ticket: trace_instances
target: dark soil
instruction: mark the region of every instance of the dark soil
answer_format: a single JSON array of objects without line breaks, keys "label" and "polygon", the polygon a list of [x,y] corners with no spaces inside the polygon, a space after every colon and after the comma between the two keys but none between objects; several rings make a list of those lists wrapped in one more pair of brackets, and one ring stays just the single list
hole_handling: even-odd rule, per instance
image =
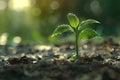
[{"label": "dark soil", "polygon": [[64,44],[60,46],[53,46],[37,45],[33,46],[27,45],[20,45],[16,47],[6,46],[0,46],[0,55],[1,53],[0,60],[0,80],[120,80],[120,45],[117,43],[113,42],[113,40],[111,39],[109,39],[100,44],[96,44],[90,41],[80,46],[80,55],[79,59],[74,62],[69,61],[68,57],[69,58],[72,54],[73,55],[75,50],[74,45],[70,44]]}]

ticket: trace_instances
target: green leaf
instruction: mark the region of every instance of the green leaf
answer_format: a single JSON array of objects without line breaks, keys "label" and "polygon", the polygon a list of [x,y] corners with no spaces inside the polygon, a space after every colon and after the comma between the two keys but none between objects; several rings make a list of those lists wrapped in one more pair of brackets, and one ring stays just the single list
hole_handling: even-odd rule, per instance
[{"label": "green leaf", "polygon": [[74,14],[72,13],[68,13],[67,17],[69,22],[71,26],[75,28],[79,25],[79,21],[78,17]]},{"label": "green leaf", "polygon": [[82,21],[78,27],[78,31],[79,30],[83,29],[87,27],[91,24],[95,24],[95,23],[99,24],[100,22],[96,20],[92,19],[89,19]]},{"label": "green leaf", "polygon": [[79,38],[84,40],[88,40],[96,37],[100,37],[100,36],[95,30],[89,29],[86,29],[82,30],[83,31],[79,34]]},{"label": "green leaf", "polygon": [[71,26],[64,24],[63,25],[59,25],[54,31],[51,37],[53,37],[61,34],[68,31],[72,31],[73,33],[73,28],[72,30]]},{"label": "green leaf", "polygon": [[69,60],[73,62],[78,59],[78,56],[76,55],[74,55],[70,57]]}]

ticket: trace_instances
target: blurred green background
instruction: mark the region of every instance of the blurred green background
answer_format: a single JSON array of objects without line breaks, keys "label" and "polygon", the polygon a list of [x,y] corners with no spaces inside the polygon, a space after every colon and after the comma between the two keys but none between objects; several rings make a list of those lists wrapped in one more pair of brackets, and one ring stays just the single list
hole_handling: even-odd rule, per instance
[{"label": "blurred green background", "polygon": [[[50,36],[55,28],[60,24],[67,24],[68,22],[66,16],[69,12],[75,13],[79,18],[81,20],[92,18],[97,20],[103,23],[95,28],[105,39],[108,36],[113,36],[117,38],[119,38],[120,34],[120,0],[0,0],[0,45],[10,44],[15,45],[20,44],[18,43],[23,43],[28,44],[26,43],[33,44],[47,44],[51,43],[54,44],[58,44],[63,42],[72,41],[74,40],[74,37],[71,35],[66,33],[66,35],[60,36],[60,38],[59,39],[51,38]],[[67,36],[67,38],[64,38],[64,36]]]}]

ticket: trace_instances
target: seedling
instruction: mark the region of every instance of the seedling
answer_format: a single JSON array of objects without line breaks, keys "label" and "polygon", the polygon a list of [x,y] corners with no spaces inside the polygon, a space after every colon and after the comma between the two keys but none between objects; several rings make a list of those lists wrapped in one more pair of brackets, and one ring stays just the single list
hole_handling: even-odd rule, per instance
[{"label": "seedling", "polygon": [[100,37],[100,36],[95,30],[88,28],[90,24],[99,23],[100,23],[100,22],[93,19],[88,19],[80,22],[78,18],[75,14],[71,13],[68,13],[67,17],[70,25],[66,24],[59,25],[54,31],[52,35],[52,37],[54,37],[63,33],[69,31],[73,32],[75,35],[75,42],[76,54],[71,57],[70,60],[72,61],[76,61],[74,60],[78,59],[79,55],[78,52],[79,54],[79,50],[78,43],[79,39],[82,40],[88,40],[96,37]]}]

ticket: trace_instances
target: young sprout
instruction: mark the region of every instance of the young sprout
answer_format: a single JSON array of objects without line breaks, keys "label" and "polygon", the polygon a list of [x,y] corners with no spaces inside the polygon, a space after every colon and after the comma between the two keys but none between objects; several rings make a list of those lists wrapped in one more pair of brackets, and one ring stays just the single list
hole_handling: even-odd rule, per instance
[{"label": "young sprout", "polygon": [[95,30],[88,28],[90,24],[99,23],[100,23],[100,22],[93,19],[88,19],[80,22],[78,18],[75,14],[71,13],[68,13],[67,17],[70,25],[64,24],[58,26],[54,31],[52,35],[52,37],[54,37],[63,33],[69,31],[73,32],[75,35],[75,46],[76,54],[71,57],[70,60],[72,61],[76,61],[74,60],[78,59],[79,55],[78,53],[79,53],[78,41],[79,39],[82,40],[83,39],[84,40],[88,40],[96,37],[100,37],[100,36]]}]

